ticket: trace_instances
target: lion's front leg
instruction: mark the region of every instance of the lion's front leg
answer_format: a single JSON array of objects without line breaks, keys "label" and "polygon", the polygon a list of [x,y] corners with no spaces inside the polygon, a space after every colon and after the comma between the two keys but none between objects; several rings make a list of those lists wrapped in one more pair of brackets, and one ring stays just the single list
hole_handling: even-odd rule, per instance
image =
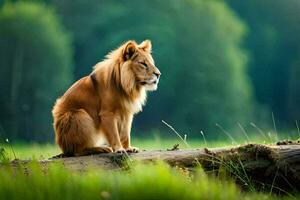
[{"label": "lion's front leg", "polygon": [[110,112],[106,112],[101,114],[101,126],[103,133],[104,133],[109,144],[112,148],[114,152],[120,153],[125,152],[125,150],[122,145],[120,140],[119,133],[117,126],[117,118],[114,114]]},{"label": "lion's front leg", "polygon": [[133,115],[129,115],[127,116],[126,116],[124,121],[123,122],[123,126],[122,130],[119,130],[121,141],[123,147],[127,152],[136,153],[139,151],[139,148],[131,146],[131,140],[130,136],[131,128],[132,123]]}]

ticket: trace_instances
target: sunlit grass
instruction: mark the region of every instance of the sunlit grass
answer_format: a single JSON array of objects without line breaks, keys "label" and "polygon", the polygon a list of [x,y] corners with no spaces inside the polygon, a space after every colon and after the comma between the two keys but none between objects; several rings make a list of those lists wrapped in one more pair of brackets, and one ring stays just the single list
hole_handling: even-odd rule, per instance
[{"label": "sunlit grass", "polygon": [[138,164],[134,166],[128,171],[103,171],[105,170],[90,171],[83,173],[76,173],[67,171],[60,164],[52,165],[45,174],[38,165],[32,165],[29,170],[29,174],[24,173],[24,169],[22,167],[16,170],[9,168],[2,168],[0,171],[0,199],[16,199],[53,199],[57,200],[62,199],[66,200],[69,199],[131,199],[178,199],[182,200],[185,199],[189,200],[198,199],[210,199],[214,200],[223,199],[271,199],[271,196],[261,194],[249,193],[242,193],[233,182],[226,180],[221,181],[213,178],[209,178],[200,168],[191,174],[180,169],[172,168],[162,163],[156,164]]},{"label": "sunlit grass", "polygon": [[[12,143],[12,147],[15,153],[17,159],[37,159],[37,160],[50,158],[51,157],[60,153],[60,151],[57,145],[53,144],[48,144],[28,143]],[[6,144],[5,144],[0,145],[0,146],[4,147],[5,150],[7,155],[9,159],[14,159],[14,156],[11,147]]]},{"label": "sunlit grass", "polygon": [[[194,173],[186,173],[186,171],[175,169],[171,169],[166,165],[161,163],[158,165],[143,165],[139,164],[133,167],[128,171],[105,171],[100,169],[96,171],[89,171],[85,173],[80,173],[70,172],[64,169],[59,165],[54,165],[48,170],[46,174],[36,165],[31,167],[29,175],[24,174],[22,167],[15,172],[10,168],[0,168],[0,199],[250,199],[269,199],[280,198],[264,194],[255,193],[256,190],[250,188],[251,193],[242,192],[232,181],[229,177],[221,178],[221,181],[211,176],[207,176],[199,169]],[[221,140],[204,140],[203,138],[193,139],[187,138],[185,142],[175,136],[172,138],[163,138],[155,135],[148,138],[133,138],[132,144],[145,150],[166,149],[171,149],[174,144],[179,144],[180,149],[193,148],[234,146],[238,144],[244,144],[249,141],[254,143],[272,143],[276,142],[277,138],[272,138],[272,134],[260,136],[249,137],[249,140],[243,138],[235,138],[236,143],[233,143],[228,137]],[[9,144],[5,143],[0,144],[0,148],[4,147],[6,156],[11,160],[14,158],[13,150],[18,159],[46,159],[60,153],[59,148],[54,144],[22,143],[9,142]],[[249,182],[242,171],[236,170],[236,167],[230,165],[228,168],[238,175],[238,181],[248,183]],[[293,197],[281,197],[280,199],[291,198]],[[298,139],[296,138],[286,138],[289,139]]]}]

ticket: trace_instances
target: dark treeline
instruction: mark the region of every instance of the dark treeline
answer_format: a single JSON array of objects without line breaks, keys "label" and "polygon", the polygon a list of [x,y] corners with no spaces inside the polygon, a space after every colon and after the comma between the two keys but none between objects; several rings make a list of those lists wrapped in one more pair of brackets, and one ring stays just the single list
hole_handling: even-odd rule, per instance
[{"label": "dark treeline", "polygon": [[136,0],[92,0],[4,1],[0,1],[0,134],[6,137],[22,140],[48,141],[53,139],[51,110],[56,98],[61,95],[75,80],[90,73],[94,64],[102,60],[107,53],[130,38],[140,42],[145,39],[151,39],[153,44],[153,55],[162,73],[158,91],[150,94],[144,111],[135,118],[134,129],[139,136],[154,131],[165,131],[166,127],[160,122],[164,119],[180,131],[194,137],[200,136],[200,131],[204,131],[209,138],[218,137],[220,131],[216,124],[227,130],[237,129],[239,123],[251,132],[250,121],[262,127],[269,127],[272,123],[272,112],[279,128],[295,128],[295,121],[300,118],[300,110],[297,104],[300,100],[300,14],[300,4],[298,0],[255,0],[239,1],[229,0],[225,1],[215,0],[148,0],[144,1]]}]

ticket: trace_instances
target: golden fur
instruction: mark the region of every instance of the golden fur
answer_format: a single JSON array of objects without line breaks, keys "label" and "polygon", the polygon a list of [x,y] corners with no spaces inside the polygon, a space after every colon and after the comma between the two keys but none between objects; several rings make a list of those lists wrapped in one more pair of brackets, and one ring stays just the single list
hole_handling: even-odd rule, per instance
[{"label": "golden fur", "polygon": [[[92,73],[88,76],[82,78],[72,85],[65,93],[62,97],[57,100],[52,112],[54,120],[54,126],[56,143],[58,144],[65,155],[76,156],[104,152],[122,152],[126,151],[135,152],[139,149],[131,146],[130,141],[130,133],[133,115],[141,110],[145,102],[147,90],[156,90],[160,74],[158,68],[154,66],[154,61],[151,55],[151,42],[146,40],[139,45],[134,41],[129,41],[114,51],[107,55],[105,60],[96,64]],[[101,146],[104,138],[108,146]]]}]

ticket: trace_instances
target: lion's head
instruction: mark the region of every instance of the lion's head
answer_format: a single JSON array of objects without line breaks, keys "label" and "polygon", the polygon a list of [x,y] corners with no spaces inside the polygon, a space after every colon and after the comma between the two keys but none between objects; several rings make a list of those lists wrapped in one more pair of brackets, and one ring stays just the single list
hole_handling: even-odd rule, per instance
[{"label": "lion's head", "polygon": [[142,44],[138,44],[134,41],[129,41],[121,47],[122,53],[122,61],[120,64],[120,76],[122,87],[126,90],[131,90],[135,87],[144,87],[145,90],[152,91],[157,89],[158,81],[159,83],[159,78],[161,74],[159,70],[155,65],[151,54],[151,50],[152,46],[150,40],[146,40],[141,43]]}]

